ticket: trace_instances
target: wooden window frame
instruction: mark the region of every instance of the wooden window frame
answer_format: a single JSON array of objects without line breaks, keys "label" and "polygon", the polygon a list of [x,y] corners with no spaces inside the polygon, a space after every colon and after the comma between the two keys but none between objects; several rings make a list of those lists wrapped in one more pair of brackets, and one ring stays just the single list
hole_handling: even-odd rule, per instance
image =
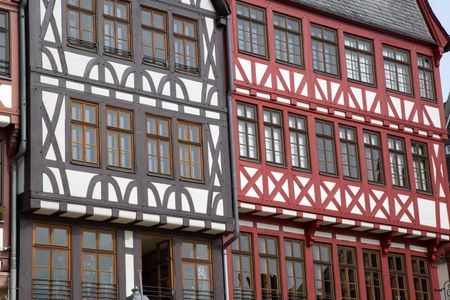
[{"label": "wooden window frame", "polygon": [[[328,140],[332,141],[333,151],[333,156],[334,160],[333,163],[335,171],[334,173],[320,171],[320,164],[319,167],[319,174],[328,176],[332,176],[337,177],[338,175],[337,154],[335,136],[335,132],[334,123],[318,119],[316,119],[315,122],[316,130],[317,128],[317,124],[320,122],[323,129],[325,123],[331,125],[331,134],[330,136],[325,134],[325,133],[321,134],[317,133],[317,129],[316,132],[316,144],[319,139]],[[325,153],[325,165],[327,165],[328,161]],[[317,152],[319,151],[317,146]],[[325,147],[323,151],[326,151]]]},{"label": "wooden window frame", "polygon": [[[301,158],[300,154],[296,155],[299,157],[299,166],[294,166],[292,162],[292,168],[297,170],[306,171],[311,171],[311,157],[309,141],[307,117],[295,114],[289,113],[288,116],[289,141],[290,147],[295,146],[298,152],[300,145],[298,137],[299,134],[305,136],[305,140],[306,142],[304,146],[306,151],[307,167],[303,169],[300,165],[300,158]],[[303,119],[305,124],[305,129],[299,129],[297,125],[297,119]],[[291,116],[295,119],[295,127],[290,126],[290,121]],[[291,142],[291,133],[294,133],[296,141],[293,145]],[[293,161],[292,157],[293,155],[291,150],[291,162]]]},{"label": "wooden window frame", "polygon": [[[316,300],[326,300],[335,298],[334,275],[334,271],[332,253],[332,245],[324,243],[314,243],[312,246],[313,255],[313,259],[314,275],[315,277],[315,266],[320,266],[320,271],[322,275],[321,285],[321,289],[324,290],[323,271],[323,267],[328,267],[329,269],[330,284],[331,290],[331,295],[326,295],[322,294],[321,296],[316,294],[317,290],[317,280],[314,276]],[[329,261],[322,260],[321,249],[323,247],[327,247],[328,249]],[[319,247],[319,260],[314,259],[314,247]]]},{"label": "wooden window frame", "polygon": [[[131,7],[131,2],[128,0],[103,0],[103,2],[108,1],[112,1],[113,3],[114,16],[105,14],[105,11],[103,11],[102,19],[103,21],[103,50],[106,55],[110,55],[115,56],[122,58],[131,59],[133,51],[132,44],[132,36],[131,32],[132,28]],[[117,48],[117,23],[123,23],[127,25],[127,46],[128,50],[124,50]],[[105,42],[106,38],[105,31],[105,26],[106,20],[112,21],[114,24],[114,47],[106,47]],[[127,5],[127,19],[123,19],[116,16],[116,7],[117,3],[121,3]]]},{"label": "wooden window frame", "polygon": [[[234,269],[232,270],[233,274],[233,278],[234,298],[237,299],[248,299],[249,296],[254,300],[255,294],[255,278],[253,262],[253,246],[252,235],[248,233],[240,233],[239,238],[233,243],[232,250],[232,259],[233,261],[235,256],[239,258],[239,267],[240,265],[239,275],[243,282],[244,278],[242,271],[242,257],[246,256],[249,257],[250,269],[250,276],[251,276],[249,284],[252,287],[249,289],[243,287],[242,282],[238,287],[234,285],[234,273],[235,273]],[[247,236],[249,243],[249,251],[242,250],[241,245],[241,236]]]},{"label": "wooden window frame", "polygon": [[[416,191],[432,194],[432,187],[430,167],[428,153],[428,147],[427,143],[420,142],[416,141],[411,141],[412,154],[413,162],[413,167],[414,175],[416,183]],[[419,163],[419,170],[416,169],[415,164],[417,162],[424,162],[425,166],[425,170],[422,170]],[[426,189],[422,189],[417,184],[417,180],[422,182],[424,181],[426,185]],[[423,147],[424,153],[420,155],[417,150],[421,147]],[[423,179],[420,173],[424,172],[425,177]],[[419,178],[416,176],[420,175]]]},{"label": "wooden window frame", "polygon": [[391,283],[391,290],[392,297],[394,300],[396,296],[401,289],[398,287],[399,279],[399,278],[403,278],[404,284],[405,284],[404,288],[405,294],[408,299],[409,295],[409,291],[408,278],[406,270],[405,257],[403,254],[397,253],[389,253],[388,256],[388,260],[391,258],[395,259],[396,258],[400,258],[402,263],[402,270],[398,270],[397,268],[393,269],[391,269],[389,265],[390,282],[392,283],[394,280],[396,286],[394,288]]},{"label": "wooden window frame", "polygon": [[[237,106],[242,105],[244,109],[244,116],[239,116],[236,112],[238,127],[238,135],[240,134],[239,129],[239,122],[244,122],[246,131],[245,133],[246,144],[244,145],[246,149],[247,154],[250,153],[248,128],[248,124],[251,123],[255,125],[255,137],[256,143],[255,147],[256,153],[256,157],[244,156],[240,153],[240,149],[241,145],[238,140],[239,146],[239,153],[240,159],[260,162],[260,155],[259,136],[258,107],[259,106],[243,102],[237,102]],[[254,110],[254,114],[255,118],[253,119],[247,117],[247,107],[252,107]]]},{"label": "wooden window frame", "polygon": [[[249,23],[250,30],[249,35],[250,33],[250,41],[251,51],[247,51],[239,48],[239,30],[237,27],[238,38],[237,36],[238,46],[238,51],[242,53],[257,57],[264,58],[269,58],[268,44],[267,23],[267,17],[266,10],[261,7],[238,1],[236,4],[237,5],[247,6],[249,10],[254,9],[261,10],[263,13],[263,21],[253,18],[240,15],[236,12],[236,26],[238,26],[239,20],[242,20]],[[265,54],[263,55],[253,52],[253,43],[251,42],[253,39],[253,34],[251,28],[253,23],[264,26],[264,49]]]},{"label": "wooden window frame", "polygon": [[[70,149],[71,161],[72,163],[93,166],[99,166],[100,164],[101,143],[100,142],[100,129],[99,122],[100,124],[99,113],[99,105],[95,103],[88,102],[74,99],[70,101],[71,141],[70,140],[71,145]],[[96,130],[96,162],[92,162],[86,161],[85,156],[86,145],[85,136],[85,128],[87,127],[92,128]],[[73,125],[77,125],[82,127],[82,160],[75,160],[73,157]],[[84,121],[85,117],[85,106],[90,106],[95,107],[95,113],[96,123],[91,123]],[[73,119],[72,110],[72,104],[75,103],[82,105],[82,121]]]},{"label": "wooden window frame", "polygon": [[[433,297],[433,292],[431,282],[431,277],[428,260],[423,257],[412,256],[411,258],[414,287],[415,297],[416,295],[416,300],[431,300]],[[424,267],[425,273],[420,272],[420,269],[418,265],[422,262],[424,264],[425,268]],[[422,287],[425,282],[427,289],[427,293]],[[416,285],[417,280],[419,282],[419,286]],[[414,267],[416,264],[416,268]]]},{"label": "wooden window frame", "polygon": [[[339,136],[341,155],[342,173],[344,178],[349,180],[353,180],[360,181],[361,179],[361,172],[360,159],[358,139],[358,133],[356,128],[351,126],[343,125],[339,125]],[[355,148],[357,175],[356,177],[351,176],[351,160],[349,154],[349,145],[353,145]],[[347,139],[347,131],[349,130],[353,131],[354,135],[354,140]],[[346,138],[341,137],[340,131],[341,129],[345,129]],[[350,163],[348,165],[344,165],[344,156],[348,157],[347,161]],[[350,175],[345,175],[345,168],[347,168]],[[346,149],[346,154],[343,153],[342,148],[344,145]]]},{"label": "wooden window frame", "polygon": [[[428,94],[428,88],[427,82],[426,80],[421,78],[421,73],[430,73],[431,77],[431,85],[432,93],[431,98],[426,95],[425,96],[422,94],[422,90],[420,87],[420,94],[422,99],[429,101],[436,102],[436,89],[434,72],[433,65],[433,61],[432,57],[420,54],[417,54],[418,63],[419,81],[419,86],[421,82],[423,82],[426,94]],[[426,61],[428,60],[430,67],[430,69],[423,65],[420,65],[420,59]]]},{"label": "wooden window frame", "polygon": [[[188,149],[189,158],[188,163],[188,170],[189,176],[187,177],[182,176],[180,171],[180,177],[184,180],[199,182],[203,182],[205,178],[204,161],[203,128],[202,124],[195,123],[187,121],[178,121],[177,128],[179,131],[179,125],[182,124],[186,125],[188,130],[188,138],[189,140],[185,140],[181,139],[178,131],[178,139],[179,149],[181,149],[181,145],[187,145]],[[201,174],[200,178],[193,178],[192,173],[191,148],[193,146],[200,148],[200,164],[199,169]],[[191,141],[190,142],[190,138],[189,127],[194,127],[192,126],[199,128],[199,143]],[[181,157],[179,152],[179,163],[181,166]]]},{"label": "wooden window frame", "polygon": [[[56,224],[49,224],[33,223],[32,228],[32,275],[33,299],[35,295],[35,287],[34,280],[40,281],[35,278],[35,268],[41,266],[36,264],[36,250],[40,249],[49,251],[49,260],[48,271],[50,275],[48,279],[49,283],[47,287],[48,291],[49,300],[55,299],[61,299],[59,293],[53,294],[53,289],[56,285],[56,292],[65,291],[68,298],[71,298],[72,294],[72,283],[71,279],[72,269],[71,256],[72,252],[71,237],[71,229],[69,226]],[[59,282],[58,284],[53,283],[52,275],[54,270],[53,265],[53,254],[62,252],[66,253],[67,263],[67,274],[66,288],[61,290],[57,288],[62,286]],[[67,246],[53,245],[54,229],[64,229],[67,233]],[[49,244],[41,244],[36,241],[36,227],[47,228],[49,231]],[[37,283],[37,289],[42,291],[42,286],[46,284]],[[60,270],[64,268],[56,268]],[[56,295],[56,298],[52,297]]]},{"label": "wooden window frame", "polygon": [[[203,264],[209,266],[209,275],[208,282],[209,280],[210,291],[200,291],[204,293],[208,293],[208,298],[216,292],[214,292],[213,267],[211,245],[208,241],[195,240],[191,240],[185,239],[181,241],[181,258],[182,288],[183,294],[190,290],[184,289],[184,282],[185,278],[183,272],[183,263],[189,263],[194,264],[194,280],[196,288],[197,289],[193,291],[197,294],[198,288],[198,264]],[[207,245],[208,251],[209,260],[200,259],[196,258],[196,252],[197,244]],[[183,257],[183,243],[192,243],[194,251],[193,258],[187,258]],[[183,299],[193,299],[184,295],[183,295]],[[200,299],[204,299],[199,295]]]},{"label": "wooden window frame", "polygon": [[[116,300],[118,295],[117,263],[116,236],[113,231],[90,229],[92,228],[82,228],[80,231],[81,241],[80,262],[80,273],[81,277],[80,279],[81,287],[82,289],[84,284],[83,279],[84,270],[83,257],[84,254],[95,255],[96,259],[96,286],[103,285],[110,285],[109,289],[113,290],[112,295],[108,293],[108,296],[114,296]],[[112,272],[112,276],[113,284],[102,284],[99,279],[99,275],[102,270],[99,269],[99,255],[111,256],[112,258],[113,269]],[[99,234],[103,234],[101,233],[111,234],[112,238],[112,250],[106,250],[100,249],[99,244]],[[96,249],[84,247],[83,233],[87,232],[95,233],[96,239]],[[97,288],[97,300],[105,299],[103,297],[105,292],[104,289],[106,288]]]},{"label": "wooden window frame", "polygon": [[[167,16],[168,16],[166,12],[161,11],[151,8],[141,6],[141,38],[142,54],[143,54],[142,58],[143,62],[158,67],[167,68],[169,64],[169,60],[168,59],[169,55],[168,38],[168,28],[167,24],[168,20]],[[155,42],[154,33],[156,32],[164,35],[164,44],[165,50],[164,48],[165,57],[163,62],[158,60],[155,56]],[[152,25],[148,25],[144,24],[142,18],[142,11],[145,11],[151,14],[151,21],[153,21],[153,16],[155,13],[163,16],[163,22],[164,28],[162,29],[155,27]],[[152,49],[153,57],[148,57],[144,55],[144,41],[143,37],[144,35],[144,31],[148,31],[152,32]]]},{"label": "wooden window frame", "polygon": [[[373,250],[363,249],[363,262],[364,274],[365,278],[366,293],[368,300],[383,300],[384,298],[383,279],[382,274],[381,257],[379,251]],[[380,294],[381,298],[376,298],[375,287],[373,279],[373,274],[378,274],[379,286]],[[377,266],[372,265],[371,258],[368,258],[369,265],[365,264],[364,255],[369,255],[367,256],[376,255]],[[370,285],[367,284],[367,273],[370,277]]]},{"label": "wooden window frame", "polygon": [[[266,145],[268,139],[270,141],[272,148],[271,151],[265,147],[266,159],[266,164],[281,166],[285,166],[286,162],[285,147],[285,143],[283,121],[283,115],[282,111],[264,107],[263,110],[263,115],[267,112],[270,114],[270,121],[265,121],[263,117],[264,135],[264,145]],[[280,133],[280,141],[281,151],[281,162],[276,162],[275,155],[277,153],[275,150],[275,144],[274,133],[275,129],[278,129]],[[272,118],[272,113],[279,114],[280,124],[273,123]],[[265,133],[266,129],[270,130],[271,134],[270,138],[267,137]],[[270,161],[267,154],[271,152],[273,158],[274,159]]]},{"label": "wooden window frame", "polygon": [[[347,74],[347,80],[375,87],[377,82],[376,73],[375,61],[374,48],[374,44],[372,40],[360,37],[352,34],[344,33],[344,47],[346,52],[349,51],[355,52],[357,55],[357,60],[356,62],[358,66],[358,74],[360,78],[358,81],[358,79],[350,78],[348,75],[348,67],[346,63]],[[360,56],[362,55],[366,55],[371,57],[372,61],[371,65],[373,73],[368,75],[372,76],[373,83],[367,82],[362,80],[361,71],[361,67]],[[368,51],[359,49],[359,45],[360,41],[362,41],[370,43],[371,51]],[[355,39],[357,44],[357,48],[347,45],[345,41],[347,37]],[[347,64],[347,56],[346,58],[346,62]]]},{"label": "wooden window frame", "polygon": [[[409,51],[396,47],[383,44],[382,47],[383,53],[385,48],[386,49],[390,49],[394,51],[394,55],[395,57],[397,51],[403,52],[407,54],[408,56],[408,62],[406,63],[400,60],[388,57],[383,54],[383,66],[385,61],[387,61],[395,64],[395,73],[396,77],[395,80],[397,87],[397,89],[388,88],[387,85],[387,81],[388,79],[385,74],[386,88],[389,91],[406,95],[410,96],[414,96],[414,90],[412,73],[411,64],[411,55]],[[409,86],[410,92],[404,92],[399,89],[399,82],[398,69],[398,65],[408,66]],[[384,65],[384,70],[386,74],[386,68]]]},{"label": "wooden window frame", "polygon": [[[389,159],[391,155],[395,155],[395,159],[400,155],[403,156],[404,165],[405,181],[405,185],[400,185],[394,184],[394,176],[397,180],[399,184],[400,182],[401,175],[400,171],[399,166],[396,159],[394,165],[393,163],[392,165],[391,160],[390,158],[390,162],[392,185],[395,187],[403,189],[410,189],[409,174],[407,157],[406,152],[406,146],[405,139],[400,137],[389,135],[388,136],[388,141]],[[402,141],[403,151],[396,149],[396,141]],[[394,140],[394,149],[389,148],[389,142],[390,138]],[[397,174],[392,173],[392,168],[396,169]]]},{"label": "wooden window frame", "polygon": [[[80,3],[83,0],[75,0],[78,1],[78,6],[73,5],[68,2],[66,6],[67,10],[66,15],[66,26],[67,42],[69,46],[83,48],[93,51],[97,50],[97,1],[92,0],[93,8],[92,10],[82,7]],[[93,42],[85,41],[81,39],[82,37],[81,17],[82,13],[91,15],[93,18],[93,29],[92,34],[93,38]],[[75,39],[69,36],[70,25],[69,18],[69,11],[74,11],[78,14],[78,18],[79,22],[78,32],[80,39]]]},{"label": "wooden window frame", "polygon": [[266,265],[269,270],[269,263],[268,263],[270,259],[276,259],[277,275],[277,286],[274,290],[271,280],[267,276],[265,285],[271,288],[267,289],[262,288],[263,284],[262,277],[263,274],[260,270],[261,290],[261,294],[262,300],[267,300],[272,299],[278,297],[277,299],[281,299],[282,291],[281,282],[281,278],[282,274],[280,272],[280,256],[279,241],[278,237],[271,236],[267,235],[258,235],[258,246],[259,244],[261,239],[264,239],[265,247],[266,250],[268,249],[267,244],[268,246],[267,240],[271,239],[275,241],[275,248],[276,254],[270,254],[266,251],[265,253],[258,247],[259,263],[261,264],[264,260],[267,265]]},{"label": "wooden window frame", "polygon": [[0,10],[0,14],[4,14],[5,16],[5,27],[0,27],[0,33],[4,33],[5,35],[5,39],[6,43],[5,48],[5,60],[3,61],[0,60],[0,77],[10,78],[11,76],[11,71],[10,66],[11,62],[10,45],[10,16],[8,11]]},{"label": "wooden window frame", "polygon": [[[324,50],[326,45],[334,47],[336,52],[336,74],[326,71],[326,65],[331,63],[328,63],[325,57],[325,49],[321,56],[323,58],[324,66],[325,70],[323,71],[319,69],[314,69],[314,59],[312,55],[313,70],[314,72],[325,75],[337,78],[340,78],[341,74],[340,65],[339,42],[338,37],[338,33],[336,29],[316,24],[312,23],[310,25],[311,51],[311,53],[314,53],[313,46],[314,41],[322,44]],[[335,40],[334,42],[327,39],[322,38],[314,36],[311,31],[312,27],[319,28],[322,32],[323,37],[323,30],[329,30],[334,32]]]},{"label": "wooden window frame", "polygon": [[[133,171],[135,166],[134,155],[134,146],[135,148],[134,141],[134,116],[133,111],[128,110],[120,108],[113,107],[107,106],[106,109],[106,117],[108,114],[108,112],[112,111],[116,113],[117,126],[110,126],[106,121],[106,132],[107,138],[109,133],[113,133],[117,134],[118,150],[117,148],[118,154],[118,158],[119,164],[118,166],[110,164],[108,159],[108,167],[111,168],[123,169],[124,170]],[[122,166],[122,161],[121,154],[123,150],[120,141],[120,137],[123,135],[129,135],[131,139],[130,149],[129,154],[130,152],[130,168]],[[129,114],[130,118],[130,129],[120,128],[120,114],[121,112]],[[107,139],[107,151],[109,151],[110,147],[109,143],[109,139]]]},{"label": "wooden window frame", "polygon": [[[146,125],[146,134],[147,144],[148,146],[148,141],[152,139],[156,140],[157,148],[158,172],[151,172],[149,169],[148,174],[151,175],[164,176],[173,177],[173,148],[172,133],[173,135],[172,128],[172,120],[171,118],[150,114],[146,114],[146,120],[149,118],[155,118],[157,126],[157,133],[153,134],[149,133],[148,122]],[[169,170],[169,174],[162,173],[160,163],[161,158],[160,153],[160,143],[161,139],[169,143],[169,163],[170,165]],[[159,134],[159,124],[161,119],[168,121],[168,137],[163,136]],[[147,146],[147,159],[150,157]]]},{"label": "wooden window frame", "polygon": [[[175,43],[175,39],[179,39],[183,40],[183,58],[185,63],[187,57],[186,52],[186,41],[192,41],[195,45],[195,53],[196,57],[195,58],[196,66],[194,67],[178,64],[174,61],[174,69],[178,72],[196,75],[200,75],[200,51],[198,35],[199,33],[199,26],[197,20],[191,19],[178,15],[173,15],[172,19],[173,37]],[[194,28],[194,37],[185,34],[184,22],[186,22],[193,24]],[[175,33],[174,26],[175,28],[175,20],[180,20],[183,24],[183,34]],[[177,53],[175,53],[176,58]]]},{"label": "wooden window frame", "polygon": [[[293,239],[289,238],[284,238],[285,246],[285,263],[287,266],[288,262],[293,263],[291,264],[300,263],[302,266],[302,274],[296,274],[295,267],[293,267],[294,277],[293,279],[296,286],[297,286],[296,280],[299,276],[303,281],[303,292],[298,294],[298,288],[291,292],[288,287],[288,299],[292,300],[297,299],[306,299],[307,295],[308,295],[307,286],[306,272],[305,267],[304,244],[302,240]],[[300,248],[300,257],[296,257],[293,255],[289,255],[286,251],[287,247],[286,246],[287,243],[291,243],[291,250],[293,243],[298,243]],[[286,272],[286,282],[288,277],[287,270]]]},{"label": "wooden window frame", "polygon": [[[343,300],[356,300],[360,299],[359,288],[358,263],[357,265],[356,249],[354,247],[342,246],[337,246],[338,254],[340,250],[345,251],[344,257],[344,261],[340,261],[340,256],[338,255],[338,259],[340,279],[341,292]],[[349,285],[354,285],[355,289],[356,297],[351,297],[350,294],[351,289]],[[349,251],[351,252],[353,257],[352,258],[354,263],[352,264],[347,261]],[[350,282],[350,271],[354,271],[354,278],[355,282]],[[348,292],[346,293],[349,296],[347,297],[344,296],[344,291]],[[341,277],[343,272],[345,275],[345,279]]]},{"label": "wooden window frame", "polygon": [[[367,143],[366,144],[364,136],[363,138],[364,148],[365,155],[367,150],[369,150],[371,155],[370,163],[372,168],[372,174],[373,178],[375,178],[375,174],[376,166],[373,159],[373,154],[374,150],[379,152],[381,171],[380,169],[381,177],[381,181],[377,181],[369,180],[368,178],[368,182],[372,184],[383,185],[385,184],[385,175],[384,168],[383,151],[381,137],[380,133],[368,130],[364,130],[362,135],[369,134],[370,142],[371,143]],[[379,145],[374,145],[371,141],[371,139],[372,135],[376,135],[378,139],[379,143]],[[369,168],[368,170],[367,165],[368,159],[366,155],[365,156],[366,168],[366,172],[369,172]]]},{"label": "wooden window frame", "polygon": [[[287,21],[289,19],[293,21],[298,22],[299,26],[299,31],[297,32],[293,30],[286,27],[280,26],[274,24],[274,32],[277,30],[284,33],[286,39],[286,43],[282,43],[284,44],[288,50],[289,49],[288,44],[288,35],[291,34],[299,37],[299,53],[291,53],[287,50],[288,57],[293,56],[299,56],[299,63],[290,62],[288,58],[288,60],[284,60],[276,58],[276,62],[290,65],[301,68],[304,68],[304,57],[303,40],[303,36],[302,29],[303,31],[302,23],[301,19],[300,19],[276,12],[273,12],[273,17],[277,16],[283,18]],[[275,44],[275,51],[277,51],[276,42]]]}]

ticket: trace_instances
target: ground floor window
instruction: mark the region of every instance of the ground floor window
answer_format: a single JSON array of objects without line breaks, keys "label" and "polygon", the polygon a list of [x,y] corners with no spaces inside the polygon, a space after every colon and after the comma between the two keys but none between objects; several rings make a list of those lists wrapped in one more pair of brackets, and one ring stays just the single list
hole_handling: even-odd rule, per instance
[{"label": "ground floor window", "polygon": [[182,258],[181,262],[182,266],[182,275],[183,297],[185,299],[212,299],[214,293],[212,285],[212,272],[211,267],[212,265],[210,249],[210,244],[205,242],[193,241],[182,241]]}]

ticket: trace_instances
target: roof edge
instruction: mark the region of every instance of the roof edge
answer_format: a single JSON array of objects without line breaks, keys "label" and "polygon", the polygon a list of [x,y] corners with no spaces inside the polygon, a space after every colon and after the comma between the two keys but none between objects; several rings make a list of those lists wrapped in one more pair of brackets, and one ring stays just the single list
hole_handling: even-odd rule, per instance
[{"label": "roof edge", "polygon": [[219,14],[220,16],[225,17],[231,14],[231,11],[226,1],[224,0],[211,0],[212,3],[214,7]]},{"label": "roof edge", "polygon": [[447,52],[450,51],[450,36],[442,25],[437,17],[434,13],[428,1],[429,0],[417,0],[417,2],[424,18],[433,37],[439,46],[443,48],[443,52]]}]

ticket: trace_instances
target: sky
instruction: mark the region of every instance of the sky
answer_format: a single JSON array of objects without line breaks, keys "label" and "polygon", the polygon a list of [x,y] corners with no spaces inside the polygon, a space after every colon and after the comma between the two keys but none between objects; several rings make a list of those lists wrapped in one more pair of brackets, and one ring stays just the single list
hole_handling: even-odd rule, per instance
[{"label": "sky", "polygon": [[[446,30],[449,35],[450,33],[450,0],[429,0],[430,5],[442,25]],[[444,103],[449,95],[450,91],[450,52],[448,52],[443,55],[440,66],[441,80],[442,84]]]}]

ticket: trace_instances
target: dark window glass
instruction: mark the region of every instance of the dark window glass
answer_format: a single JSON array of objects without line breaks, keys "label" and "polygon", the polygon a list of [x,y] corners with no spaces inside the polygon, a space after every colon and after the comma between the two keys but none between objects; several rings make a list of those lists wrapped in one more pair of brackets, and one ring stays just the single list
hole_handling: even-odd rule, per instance
[{"label": "dark window glass", "polygon": [[431,300],[432,296],[431,283],[430,285],[431,278],[429,270],[428,262],[426,258],[416,257],[412,257],[412,261],[413,277],[416,300]]},{"label": "dark window glass", "polygon": [[258,245],[259,257],[260,269],[262,296],[262,300],[272,300],[281,298],[281,284],[279,272],[279,259],[278,240],[276,237],[262,236],[258,236]]},{"label": "dark window glass", "polygon": [[237,299],[254,299],[255,295],[254,286],[254,279],[253,258],[252,239],[251,235],[246,233],[242,233],[239,237],[233,244],[232,248],[233,274],[234,298]]},{"label": "dark window glass", "polygon": [[331,254],[331,246],[327,244],[321,244],[317,243],[312,246],[313,255],[314,269],[315,290],[316,300],[327,300],[334,299],[335,291],[334,293],[333,272],[333,268]]},{"label": "dark window glass", "polygon": [[183,299],[213,299],[214,293],[212,277],[212,263],[210,251],[210,245],[207,243],[195,241],[183,241],[181,246],[182,250],[182,257],[181,261],[182,275]]},{"label": "dark window glass", "polygon": [[342,300],[355,300],[359,299],[359,295],[358,270],[356,260],[356,254],[354,248],[339,246],[338,249],[339,271],[340,276],[341,288]]},{"label": "dark window glass", "polygon": [[374,57],[373,50],[373,45],[372,41],[358,37],[346,34],[344,38],[345,38],[345,47],[347,74],[348,78],[357,81],[373,85],[375,82]]},{"label": "dark window glass", "polygon": [[142,14],[141,24],[142,36],[142,42],[143,58],[144,62],[150,63],[158,66],[165,67],[167,66],[167,37],[166,18],[166,14],[158,11],[142,8],[141,12]]},{"label": "dark window glass", "polygon": [[388,46],[383,46],[384,65],[386,81],[386,85],[388,89],[401,92],[403,93],[412,94],[411,72],[411,68],[410,57],[409,52],[396,48]]},{"label": "dark window glass", "polygon": [[98,128],[99,124],[98,119],[98,105],[79,101],[71,101],[71,156],[73,161],[82,162],[92,164],[99,164],[99,149]]},{"label": "dark window glass", "polygon": [[420,88],[420,93],[422,98],[435,101],[435,89],[434,76],[432,60],[431,58],[423,55],[418,55],[419,80]]},{"label": "dark window glass", "polygon": [[173,22],[174,41],[175,61],[175,69],[180,71],[197,74],[200,72],[199,65],[199,59],[197,22],[187,19],[180,17],[174,17]]},{"label": "dark window glass", "polygon": [[266,158],[267,162],[279,164],[284,164],[284,141],[283,132],[282,115],[280,111],[273,110],[269,109],[263,109],[264,129],[264,133],[266,153]]},{"label": "dark window glass", "polygon": [[315,71],[317,71],[335,76],[339,76],[339,62],[338,57],[337,38],[337,34],[336,30],[312,24],[311,27],[311,31],[313,63],[313,67]]},{"label": "dark window glass", "polygon": [[239,50],[252,54],[265,57],[267,56],[266,16],[264,9],[238,2],[236,6],[237,12],[238,41]]},{"label": "dark window glass", "polygon": [[392,299],[405,300],[409,300],[408,291],[408,287],[404,255],[391,253],[392,254],[388,254],[388,260],[390,279],[391,287]]},{"label": "dark window glass", "polygon": [[96,49],[97,43],[96,30],[96,3],[92,0],[68,0],[67,5],[67,38],[70,45],[78,46],[91,49]]},{"label": "dark window glass", "polygon": [[258,141],[257,107],[253,105],[249,104],[241,103],[237,103],[238,132],[239,134],[239,149],[240,157],[255,160],[259,160]]},{"label": "dark window glass", "polygon": [[147,116],[147,151],[149,172],[164,175],[172,175],[172,149],[171,134],[172,136],[171,119],[157,116]]},{"label": "dark window glass", "polygon": [[417,142],[412,140],[411,144],[412,148],[413,164],[415,179],[416,189],[420,191],[431,192],[431,184],[429,164],[427,145],[426,143]]},{"label": "dark window glass", "polygon": [[304,170],[310,170],[310,155],[308,138],[307,125],[307,119],[301,116],[289,114],[289,135],[291,155],[292,167]]},{"label": "dark window glass", "polygon": [[380,184],[384,184],[384,174],[383,163],[380,134],[375,132],[368,131],[364,131],[364,147],[366,167],[366,171],[369,182]]},{"label": "dark window glass", "polygon": [[384,300],[384,293],[382,284],[381,261],[379,252],[375,251],[367,250],[363,250],[363,254],[364,272],[366,287],[367,300]]},{"label": "dark window glass", "polygon": [[131,49],[131,29],[130,4],[128,1],[116,0],[104,0],[104,10],[103,14],[104,30],[104,49],[105,53],[112,54],[128,58],[131,58],[132,54]]},{"label": "dark window glass", "polygon": [[107,142],[108,164],[109,166],[129,169],[133,169],[134,161],[133,153],[134,149],[133,136],[133,117],[132,112],[113,108],[107,108]]},{"label": "dark window glass", "polygon": [[320,173],[324,174],[333,175],[337,175],[336,158],[336,151],[334,133],[333,123],[317,120],[316,123],[316,139],[318,156],[319,168]]},{"label": "dark window glass", "polygon": [[273,16],[274,28],[275,41],[276,59],[279,61],[301,66],[303,65],[303,59],[302,30],[301,21],[295,18],[289,17],[275,12]]},{"label": "dark window glass", "polygon": [[288,292],[288,299],[291,300],[307,299],[306,286],[305,267],[303,249],[303,244],[300,240],[285,239],[285,254],[286,276],[286,280]]},{"label": "dark window glass", "polygon": [[197,180],[203,180],[203,134],[202,125],[190,123],[180,121],[178,124],[179,157],[180,167],[180,176],[183,178]]},{"label": "dark window glass", "polygon": [[390,162],[392,179],[393,185],[398,187],[409,188],[408,173],[406,158],[405,145],[403,139],[398,137],[388,136],[388,143]]},{"label": "dark window glass", "polygon": [[9,43],[10,45],[9,36],[9,13],[2,11],[0,11],[0,76],[10,77],[10,49]]},{"label": "dark window glass", "polygon": [[355,179],[360,179],[359,155],[358,148],[356,133],[356,129],[352,127],[340,126],[339,129],[340,142],[342,165],[343,173],[344,177]]}]

